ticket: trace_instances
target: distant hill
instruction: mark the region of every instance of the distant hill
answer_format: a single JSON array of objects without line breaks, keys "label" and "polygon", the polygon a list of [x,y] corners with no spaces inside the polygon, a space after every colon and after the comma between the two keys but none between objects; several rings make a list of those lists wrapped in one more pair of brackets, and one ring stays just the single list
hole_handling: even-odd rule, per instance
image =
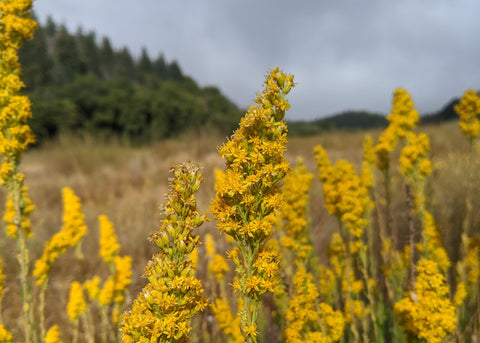
[{"label": "distant hill", "polygon": [[311,121],[289,122],[289,133],[292,135],[300,135],[304,136],[317,134],[326,131],[336,129],[350,130],[355,129],[364,129],[378,127],[385,127],[389,124],[385,116],[385,115],[363,111],[357,111],[351,110],[323,118]]},{"label": "distant hill", "polygon": [[[362,111],[352,111],[344,112],[323,118],[311,121],[295,121],[289,122],[289,134],[294,135],[305,136],[318,134],[329,130],[340,129],[346,130],[361,129],[365,129],[379,127],[386,127],[388,123],[386,115]],[[420,115],[420,125],[425,124],[434,124],[452,120],[458,120],[458,116],[453,107],[459,102],[460,98],[454,98],[447,103],[439,110],[432,113]]]},{"label": "distant hill", "polygon": [[421,123],[424,124],[434,123],[438,123],[451,120],[458,120],[458,114],[455,112],[454,107],[458,103],[460,99],[455,98],[450,101],[442,108],[438,111],[431,114],[423,115],[421,118]]}]

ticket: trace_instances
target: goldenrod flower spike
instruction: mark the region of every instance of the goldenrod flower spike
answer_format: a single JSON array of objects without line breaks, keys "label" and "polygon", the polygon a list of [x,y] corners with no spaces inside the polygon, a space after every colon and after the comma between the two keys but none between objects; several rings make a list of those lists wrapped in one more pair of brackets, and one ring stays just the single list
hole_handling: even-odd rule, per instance
[{"label": "goldenrod flower spike", "polygon": [[45,338],[45,343],[62,343],[62,341],[60,337],[60,334],[58,325],[53,325],[47,332]]},{"label": "goldenrod flower spike", "polygon": [[171,189],[166,193],[167,201],[162,208],[165,216],[159,229],[151,234],[150,238],[160,249],[160,253],[154,255],[144,271],[149,282],[137,297],[134,302],[131,309],[122,315],[122,330],[124,342],[189,342],[190,319],[197,313],[203,310],[207,304],[203,294],[200,280],[194,278],[195,268],[190,258],[190,254],[199,244],[199,237],[192,232],[209,218],[199,213],[194,193],[198,190],[203,179],[198,166],[191,163],[185,163],[171,169],[173,175],[169,180]]},{"label": "goldenrod flower spike", "polygon": [[444,276],[437,264],[433,261],[421,258],[417,265],[417,276],[415,284],[415,288],[405,294],[405,298],[396,303],[394,309],[400,323],[408,335],[412,335],[428,343],[442,343],[446,337],[455,331],[457,320],[455,311],[456,309],[449,297],[449,289]]},{"label": "goldenrod flower spike", "polygon": [[62,192],[64,205],[63,224],[61,230],[52,237],[46,244],[42,257],[36,261],[33,274],[37,279],[37,284],[42,287],[46,287],[49,272],[53,263],[57,261],[60,256],[70,247],[75,247],[79,245],[82,239],[87,234],[87,228],[79,199],[70,188],[65,187]]},{"label": "goldenrod flower spike", "polygon": [[230,255],[237,266],[237,274],[233,284],[235,291],[244,301],[244,310],[240,313],[242,320],[242,330],[247,342],[256,341],[256,321],[261,298],[264,293],[275,290],[278,285],[278,256],[266,244],[272,234],[275,221],[275,213],[281,204],[280,182],[290,169],[284,157],[286,146],[286,124],[281,121],[290,106],[285,98],[294,84],[292,75],[286,75],[277,68],[273,68],[266,76],[264,92],[256,94],[255,105],[251,105],[246,114],[241,120],[240,126],[226,143],[219,148],[219,152],[226,161],[226,169],[224,174],[217,173],[216,196],[210,208],[217,221],[218,229],[233,238],[236,246]]},{"label": "goldenrod flower spike", "polygon": [[318,303],[319,292],[311,274],[307,272],[304,266],[299,266],[293,281],[295,292],[293,297],[289,302],[289,307],[286,314],[287,327],[283,334],[286,343],[301,342],[337,342],[343,337],[343,333],[345,322],[341,311],[334,311],[331,306],[325,303]]},{"label": "goldenrod flower spike", "polygon": [[281,226],[285,229],[285,234],[280,241],[281,245],[293,253],[296,261],[305,265],[313,248],[308,235],[308,228],[307,213],[309,202],[309,193],[313,178],[313,174],[309,173],[302,159],[298,159],[296,166],[285,178],[283,188],[284,202],[281,208],[280,214]]},{"label": "goldenrod flower spike", "polygon": [[16,182],[20,181],[17,168],[21,158],[21,154],[25,151],[30,143],[34,142],[34,138],[30,128],[27,124],[27,120],[31,117],[30,102],[27,97],[20,95],[20,90],[25,86],[20,79],[21,69],[18,59],[18,51],[22,45],[24,39],[31,38],[37,26],[35,21],[31,17],[32,1],[24,0],[25,1],[3,0],[0,4],[0,49],[1,53],[0,64],[0,155],[5,156],[0,171],[0,184],[10,184],[9,189],[11,190],[13,179],[17,179]]},{"label": "goldenrod flower spike", "polygon": [[113,228],[113,224],[109,221],[106,215],[99,216],[100,228],[100,241],[99,239],[100,247],[100,255],[107,264],[110,264],[114,262],[115,257],[118,253],[120,249],[120,246],[117,241],[117,237],[115,233]]},{"label": "goldenrod flower spike", "polygon": [[460,117],[459,125],[462,131],[467,135],[469,139],[471,144],[478,136],[480,132],[480,122],[479,118],[480,114],[480,98],[478,95],[478,93],[471,89],[468,89],[464,94],[457,105],[455,105],[454,109]]},{"label": "goldenrod flower spike", "polygon": [[13,337],[11,333],[5,329],[3,325],[1,323],[0,325],[0,342],[3,343],[12,343],[13,341]]}]

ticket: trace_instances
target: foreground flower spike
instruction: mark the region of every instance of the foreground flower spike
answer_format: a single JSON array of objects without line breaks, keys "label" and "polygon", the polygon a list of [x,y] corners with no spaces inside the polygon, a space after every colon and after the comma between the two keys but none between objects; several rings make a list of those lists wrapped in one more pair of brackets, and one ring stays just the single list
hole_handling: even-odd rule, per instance
[{"label": "foreground flower spike", "polygon": [[287,142],[286,133],[287,129],[283,119],[286,111],[290,106],[285,98],[293,86],[293,75],[286,75],[277,68],[273,68],[266,77],[264,91],[255,98],[256,105],[251,105],[234,134],[219,150],[222,157],[226,159],[226,169],[223,174],[219,173],[216,185],[216,196],[212,204],[211,210],[216,219],[219,230],[234,238],[235,246],[230,255],[236,266],[236,275],[233,285],[237,294],[242,298],[245,307],[240,313],[242,331],[247,342],[255,342],[257,333],[256,322],[262,295],[275,290],[278,285],[278,255],[266,244],[272,234],[275,221],[275,213],[281,206],[280,182],[290,169],[284,157]]},{"label": "foreground flower spike", "polygon": [[161,227],[150,235],[150,239],[162,250],[154,256],[145,269],[145,275],[149,282],[137,297],[134,302],[131,309],[122,315],[122,330],[124,342],[189,342],[190,320],[195,314],[203,310],[207,304],[200,281],[194,277],[195,267],[190,258],[190,254],[199,244],[199,236],[193,234],[193,230],[201,225],[208,219],[205,215],[198,212],[196,200],[194,194],[198,190],[203,179],[198,166],[188,162],[171,169],[173,176],[169,179],[170,189],[166,195],[167,201],[163,207],[164,218]]},{"label": "foreground flower spike", "polygon": [[[444,277],[437,264],[433,261],[422,258],[417,265],[417,277],[414,289],[407,293],[405,298],[396,303],[394,309],[400,323],[403,327],[406,333],[428,343],[437,343],[444,342],[448,335],[454,332],[457,322],[455,306],[449,298],[449,288]],[[413,341],[413,337],[409,336],[410,340],[407,341]]]}]

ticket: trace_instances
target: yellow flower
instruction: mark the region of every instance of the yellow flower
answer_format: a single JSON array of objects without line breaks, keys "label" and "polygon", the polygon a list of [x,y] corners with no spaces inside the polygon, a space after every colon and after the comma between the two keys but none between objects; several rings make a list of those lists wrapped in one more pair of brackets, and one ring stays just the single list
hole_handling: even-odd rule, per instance
[{"label": "yellow flower", "polygon": [[299,266],[294,278],[293,282],[295,290],[294,296],[290,299],[286,314],[287,328],[282,332],[286,342],[300,342],[311,341],[312,337],[317,337],[320,341],[329,342],[335,342],[340,340],[343,336],[343,331],[345,323],[341,312],[333,310],[330,305],[319,301],[319,292],[313,281],[313,277],[303,266]]},{"label": "yellow flower", "polygon": [[[21,154],[34,139],[30,129],[26,123],[29,117],[31,117],[30,104],[28,98],[20,95],[20,90],[24,85],[21,81],[18,75],[21,75],[21,68],[18,58],[18,51],[22,45],[24,40],[32,37],[37,25],[35,21],[31,19],[32,1],[25,0],[21,1],[4,0],[0,4],[1,23],[0,28],[0,51],[2,51],[2,58],[0,58],[0,92],[2,95],[0,98],[0,154],[6,157],[5,163],[13,165],[17,165],[21,157]],[[3,176],[2,174],[2,182],[8,182]]]},{"label": "yellow flower", "polygon": [[118,244],[116,235],[113,226],[113,224],[109,221],[106,215],[99,216],[100,228],[100,254],[101,256],[107,264],[112,263],[115,257],[118,253],[120,249],[120,245]]},{"label": "yellow flower", "polygon": [[312,174],[308,173],[302,159],[298,159],[297,163],[294,169],[285,177],[282,191],[284,200],[281,206],[279,215],[280,227],[285,230],[285,235],[281,240],[282,245],[294,253],[295,257],[299,261],[306,262],[313,248],[309,240],[308,230],[307,211],[309,203],[309,193],[313,178]]},{"label": "yellow flower", "polygon": [[206,234],[205,237],[205,244],[207,257],[213,257],[215,253],[215,244],[213,236],[210,234]]},{"label": "yellow flower", "polygon": [[58,325],[53,325],[47,332],[45,338],[45,343],[62,343],[62,341],[60,337],[60,334]]},{"label": "yellow flower", "polygon": [[218,254],[215,254],[212,260],[209,264],[208,266],[209,272],[213,274],[220,284],[223,280],[225,275],[229,270],[229,268],[227,262],[222,255]]},{"label": "yellow flower", "polygon": [[99,276],[94,276],[93,278],[84,282],[83,286],[87,292],[88,295],[90,300],[95,300],[98,298],[100,291],[100,284],[101,280]]},{"label": "yellow flower", "polygon": [[423,133],[418,135],[411,132],[406,135],[408,144],[402,149],[400,156],[400,160],[401,171],[403,175],[411,177],[415,180],[418,178],[424,178],[431,173],[431,163],[426,157],[429,152],[430,148],[429,140],[426,134]]},{"label": "yellow flower", "polygon": [[377,156],[377,167],[381,170],[388,170],[390,165],[389,154],[394,151],[397,144],[398,138],[405,140],[408,134],[414,129],[419,119],[418,113],[414,108],[414,104],[410,96],[406,90],[398,87],[394,92],[392,102],[392,108],[390,113],[387,117],[390,123],[388,127],[383,131],[379,138],[378,143],[375,147],[375,152]]},{"label": "yellow flower", "polygon": [[86,309],[86,304],[81,284],[78,282],[74,281],[71,285],[69,301],[67,307],[67,312],[71,322],[76,321],[81,314],[83,314]]},{"label": "yellow flower", "polygon": [[[194,194],[199,189],[202,178],[198,166],[191,163],[185,163],[171,169],[173,176],[170,180],[170,189],[167,193],[167,201],[163,207],[164,217],[161,227],[150,235],[150,239],[161,248],[160,253],[153,256],[145,269],[144,273],[149,282],[135,299],[130,310],[124,313],[121,320],[123,338],[124,342],[151,342],[155,341],[182,342],[188,341],[188,335],[191,329],[190,324],[191,318],[197,313],[203,310],[207,303],[203,295],[203,291],[200,280],[194,278],[195,268],[190,257],[191,252],[199,245],[199,237],[193,234],[193,230],[199,226],[208,218],[204,215],[199,214]],[[123,278],[118,278],[116,282],[125,285],[127,282],[119,282]],[[116,266],[119,270],[123,262]]]},{"label": "yellow flower", "polygon": [[[278,266],[278,257],[275,251],[265,246],[274,231],[275,215],[281,204],[281,181],[289,170],[289,165],[284,156],[286,148],[286,124],[282,121],[289,106],[286,96],[293,85],[293,76],[285,74],[275,67],[267,74],[263,92],[256,95],[255,104],[249,107],[238,128],[227,142],[219,148],[219,153],[226,161],[226,172],[216,174],[217,179],[215,185],[216,195],[210,210],[216,218],[218,230],[233,238],[244,258],[234,259],[237,275],[234,284],[236,290],[246,303],[251,303],[253,307],[244,309],[245,314],[242,318],[242,331],[246,334],[256,323],[246,318],[256,318],[258,309],[262,294],[277,288],[279,281]],[[259,280],[258,285],[253,285],[251,280]]]},{"label": "yellow flower", "polygon": [[3,272],[3,262],[0,258],[0,302],[2,297],[4,289],[2,288],[4,287],[5,275]]},{"label": "yellow flower", "polygon": [[60,231],[53,236],[46,244],[42,257],[36,261],[33,274],[37,279],[37,284],[45,288],[48,279],[48,275],[52,265],[69,247],[75,247],[79,245],[82,239],[87,234],[87,229],[79,198],[74,193],[70,188],[63,188],[63,195],[64,208],[63,221],[63,225]]},{"label": "yellow flower", "polygon": [[331,165],[327,153],[321,146],[317,146],[314,151],[319,173],[319,177],[323,184],[323,191],[326,203],[325,207],[329,213],[339,218],[345,225],[355,239],[360,239],[363,233],[364,228],[368,225],[367,215],[373,205],[370,199],[368,185],[363,184],[362,180],[356,173],[352,164],[345,160],[338,160],[334,166]]},{"label": "yellow flower", "polygon": [[24,205],[21,210],[21,218],[17,215],[14,203],[11,194],[8,194],[7,198],[5,214],[4,215],[4,220],[6,224],[6,232],[9,237],[16,239],[17,237],[17,233],[18,223],[19,221],[24,234],[28,237],[33,236],[30,220],[29,218],[35,207],[31,201],[27,193],[28,189],[26,186],[23,186],[21,190],[21,195],[22,201]]},{"label": "yellow flower", "polygon": [[477,93],[473,90],[469,88],[464,94],[457,105],[455,105],[454,109],[460,117],[459,125],[462,131],[469,137],[470,141],[472,141],[477,138],[477,137],[480,132],[480,122],[478,117],[480,114],[480,98]]},{"label": "yellow flower", "polygon": [[415,285],[415,289],[406,294],[405,298],[397,302],[394,307],[394,311],[405,331],[412,334],[428,343],[441,343],[445,337],[454,332],[457,323],[457,319],[455,311],[455,306],[451,301],[449,297],[449,289],[444,276],[440,271],[437,264],[433,261],[422,258],[417,265],[417,276]]},{"label": "yellow flower", "polygon": [[240,330],[240,317],[236,316],[233,316],[227,301],[221,298],[216,298],[215,303],[210,305],[211,307],[218,325],[224,335],[228,337],[230,343],[243,343],[244,339]]},{"label": "yellow flower", "polygon": [[1,323],[0,325],[0,342],[3,343],[12,343],[13,341],[13,337],[11,333],[5,329],[3,325]]}]

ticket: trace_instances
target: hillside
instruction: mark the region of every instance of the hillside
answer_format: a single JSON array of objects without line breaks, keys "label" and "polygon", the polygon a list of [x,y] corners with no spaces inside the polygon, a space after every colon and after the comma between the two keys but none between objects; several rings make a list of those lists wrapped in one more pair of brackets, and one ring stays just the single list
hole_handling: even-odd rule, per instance
[{"label": "hillside", "polygon": [[30,122],[38,140],[55,137],[61,132],[89,133],[98,136],[106,136],[115,135],[133,142],[144,143],[175,136],[188,129],[209,126],[213,127],[222,132],[230,132],[236,125],[243,112],[215,87],[201,87],[191,78],[184,74],[176,61],[167,61],[162,54],[152,59],[144,48],[138,58],[133,57],[128,48],[114,49],[109,39],[104,36],[99,43],[94,32],[85,33],[81,28],[74,35],[65,28],[48,18],[46,24],[37,28],[33,40],[25,42],[20,54],[20,61],[23,67],[22,79],[26,85],[25,91],[32,101],[32,108],[34,115]]}]

